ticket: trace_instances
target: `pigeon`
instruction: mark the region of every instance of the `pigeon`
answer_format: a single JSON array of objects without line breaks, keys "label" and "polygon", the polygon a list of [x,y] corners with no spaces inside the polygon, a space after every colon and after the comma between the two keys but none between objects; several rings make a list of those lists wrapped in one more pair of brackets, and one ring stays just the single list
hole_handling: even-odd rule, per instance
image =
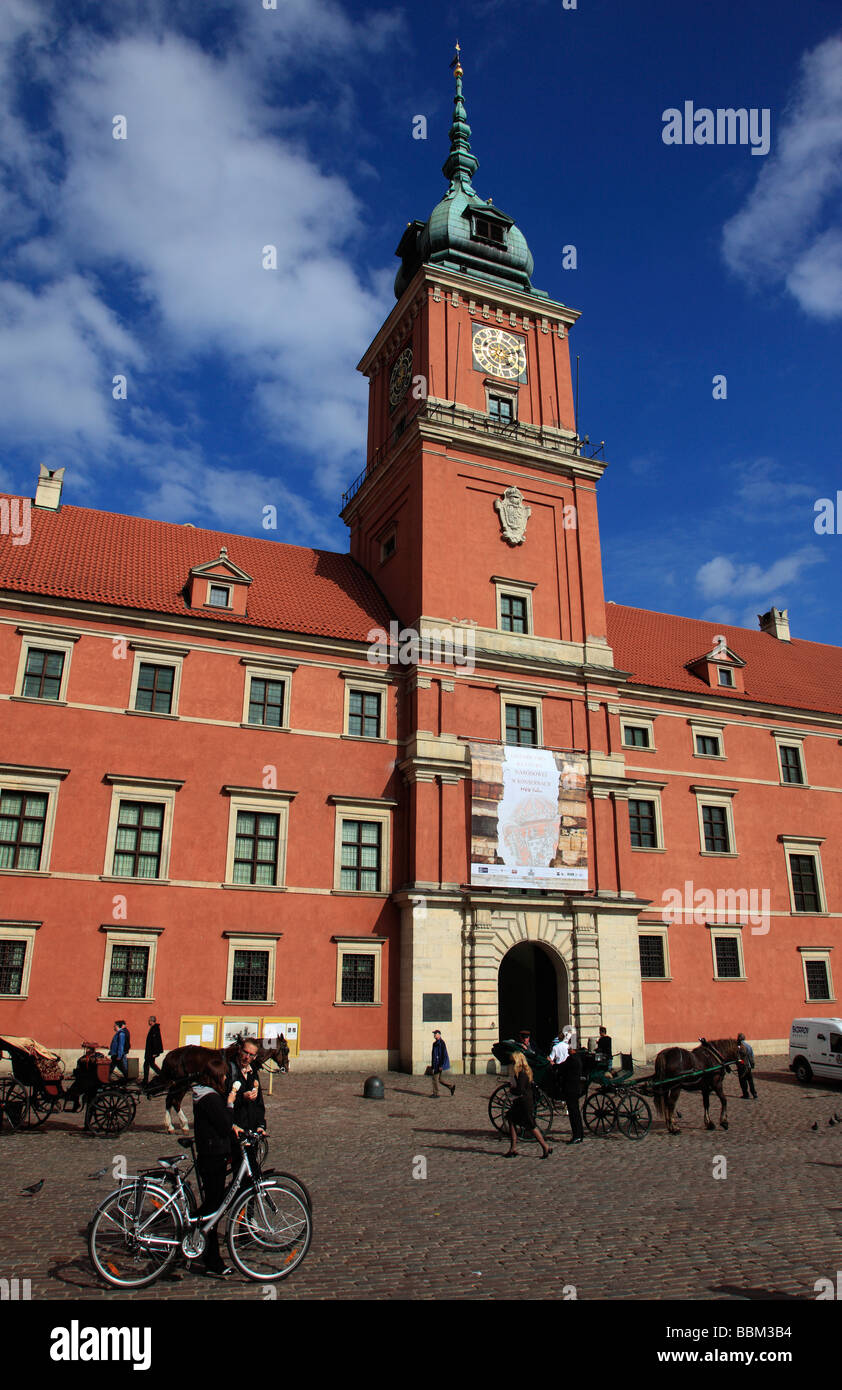
[{"label": "pigeon", "polygon": [[31,1186],[22,1189],[22,1192],[28,1195],[34,1195],[38,1193],[44,1185],[44,1180],[43,1178]]},{"label": "pigeon", "polygon": [[104,1167],[88,1175],[89,1180],[98,1180],[109,1171],[108,1167]]},{"label": "pigeon", "polygon": [[815,1131],[818,1129],[818,1122],[814,1122],[814,1123],[811,1127],[812,1130]]},{"label": "pigeon", "polygon": [[835,1122],[833,1118],[831,1116],[828,1121],[828,1125],[830,1126],[834,1126]]},{"label": "pigeon", "polygon": [[834,1114],[834,1120],[838,1123],[842,1123],[842,1117],[840,1117],[835,1111]]}]

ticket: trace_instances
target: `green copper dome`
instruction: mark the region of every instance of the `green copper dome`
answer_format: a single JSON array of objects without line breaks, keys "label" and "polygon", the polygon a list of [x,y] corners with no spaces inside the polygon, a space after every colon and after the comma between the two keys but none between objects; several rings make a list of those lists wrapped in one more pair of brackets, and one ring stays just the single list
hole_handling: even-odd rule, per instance
[{"label": "green copper dome", "polygon": [[462,89],[463,71],[459,62],[458,47],[454,66],[456,82],[453,122],[450,129],[450,151],[442,170],[449,181],[448,191],[435,207],[426,223],[416,221],[409,224],[396,252],[402,262],[395,281],[395,295],[400,298],[421,264],[437,265],[491,283],[539,294],[530,283],[534,262],[523,234],[503,211],[478,196],[470,182],[479,165],[470,148],[471,129],[467,121]]}]

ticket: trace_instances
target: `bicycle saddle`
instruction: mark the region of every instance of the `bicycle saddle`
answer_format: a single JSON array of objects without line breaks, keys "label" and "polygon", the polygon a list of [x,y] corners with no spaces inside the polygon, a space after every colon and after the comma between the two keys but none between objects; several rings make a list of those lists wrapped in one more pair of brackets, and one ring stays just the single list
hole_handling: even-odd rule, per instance
[{"label": "bicycle saddle", "polygon": [[174,1157],[159,1157],[156,1161],[159,1166],[165,1169],[172,1170],[186,1160],[186,1155],[182,1154]]},{"label": "bicycle saddle", "polygon": [[177,1141],[182,1148],[192,1150],[195,1142],[192,1137],[182,1137]]}]

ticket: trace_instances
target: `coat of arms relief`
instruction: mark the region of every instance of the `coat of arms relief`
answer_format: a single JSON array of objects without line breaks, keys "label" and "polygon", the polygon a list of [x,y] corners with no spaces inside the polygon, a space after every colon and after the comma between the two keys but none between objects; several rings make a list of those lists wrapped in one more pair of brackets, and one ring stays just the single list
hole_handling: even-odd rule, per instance
[{"label": "coat of arms relief", "polygon": [[527,522],[531,514],[531,508],[525,505],[522,495],[517,487],[509,486],[501,497],[494,500],[494,507],[499,515],[504,539],[512,546],[524,543]]}]

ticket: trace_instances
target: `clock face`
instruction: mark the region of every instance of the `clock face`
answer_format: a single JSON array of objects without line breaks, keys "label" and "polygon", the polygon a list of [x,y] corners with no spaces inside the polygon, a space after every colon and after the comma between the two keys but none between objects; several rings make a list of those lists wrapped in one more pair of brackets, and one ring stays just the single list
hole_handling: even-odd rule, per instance
[{"label": "clock face", "polygon": [[389,395],[390,405],[393,410],[401,402],[407,391],[411,380],[412,370],[412,349],[408,346],[400,354],[393,365],[389,381]]},{"label": "clock face", "polygon": [[475,329],[473,340],[474,365],[480,369],[507,380],[526,380],[526,353],[523,339],[500,328],[482,326]]}]

